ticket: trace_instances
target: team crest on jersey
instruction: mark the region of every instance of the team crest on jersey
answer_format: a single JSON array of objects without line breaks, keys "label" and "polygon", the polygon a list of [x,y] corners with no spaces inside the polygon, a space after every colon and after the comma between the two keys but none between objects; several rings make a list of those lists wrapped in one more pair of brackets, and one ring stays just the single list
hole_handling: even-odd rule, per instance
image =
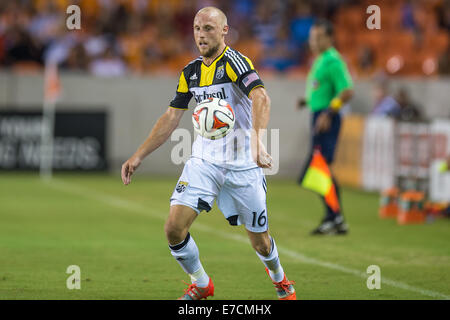
[{"label": "team crest on jersey", "polygon": [[188,186],[188,182],[180,181],[179,182],[176,187],[176,191],[179,193],[180,193],[184,192],[187,186]]},{"label": "team crest on jersey", "polygon": [[222,65],[218,67],[217,70],[216,74],[216,78],[219,79],[223,78],[225,70],[224,69],[224,65]]}]

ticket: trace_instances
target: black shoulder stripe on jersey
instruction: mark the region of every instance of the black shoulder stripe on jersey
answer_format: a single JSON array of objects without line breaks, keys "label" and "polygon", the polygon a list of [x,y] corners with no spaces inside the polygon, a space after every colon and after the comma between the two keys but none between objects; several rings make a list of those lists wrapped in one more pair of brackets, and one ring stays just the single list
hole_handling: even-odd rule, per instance
[{"label": "black shoulder stripe on jersey", "polygon": [[244,65],[246,69],[249,69],[246,71],[252,70],[251,66],[250,65],[245,58],[241,53],[235,50],[231,49],[231,51],[230,53],[235,56],[240,63]]},{"label": "black shoulder stripe on jersey", "polygon": [[243,63],[243,62],[238,60],[237,57],[230,52],[226,55],[232,67],[235,71],[238,76],[246,72],[246,67]]},{"label": "black shoulder stripe on jersey", "polygon": [[[195,69],[197,69],[196,66],[200,64],[201,64],[202,58],[200,57],[196,59],[191,61],[190,63],[185,66],[183,70],[186,76],[190,73]],[[186,80],[188,80],[187,78]]]},{"label": "black shoulder stripe on jersey", "polygon": [[192,60],[188,65],[187,64],[183,70],[188,87],[189,88],[198,85],[201,71],[200,68],[202,61],[202,57],[197,57],[199,58]]},{"label": "black shoulder stripe on jersey", "polygon": [[245,58],[243,58],[235,51],[231,49],[229,49],[225,54],[230,61],[233,68],[236,72],[238,76],[243,74],[251,70],[251,66],[248,63]]},{"label": "black shoulder stripe on jersey", "polygon": [[186,68],[190,65],[191,65],[196,62],[198,61],[202,61],[202,56],[199,57],[189,62],[185,67]]}]

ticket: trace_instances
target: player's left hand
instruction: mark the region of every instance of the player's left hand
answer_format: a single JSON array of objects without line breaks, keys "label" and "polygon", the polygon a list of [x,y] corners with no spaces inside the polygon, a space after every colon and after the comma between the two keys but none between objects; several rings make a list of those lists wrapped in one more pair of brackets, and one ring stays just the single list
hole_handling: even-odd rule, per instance
[{"label": "player's left hand", "polygon": [[316,133],[321,133],[329,131],[329,130],[331,126],[331,117],[332,115],[328,112],[324,111],[326,112],[322,112],[318,117],[316,122],[315,129]]},{"label": "player's left hand", "polygon": [[258,139],[258,142],[256,147],[252,148],[252,150],[253,160],[257,163],[258,167],[271,169],[272,167],[272,157],[267,152],[263,143]]}]

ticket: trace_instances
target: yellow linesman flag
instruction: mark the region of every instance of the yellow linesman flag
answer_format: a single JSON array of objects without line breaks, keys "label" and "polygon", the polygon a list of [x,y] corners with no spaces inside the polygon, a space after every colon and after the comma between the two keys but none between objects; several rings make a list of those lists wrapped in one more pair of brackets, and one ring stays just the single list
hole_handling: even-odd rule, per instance
[{"label": "yellow linesman flag", "polygon": [[304,174],[299,183],[305,188],[316,192],[325,198],[325,201],[327,204],[334,212],[338,212],[340,209],[339,201],[337,195],[335,186],[327,163],[320,151],[316,149],[314,151],[308,166],[306,169]]}]

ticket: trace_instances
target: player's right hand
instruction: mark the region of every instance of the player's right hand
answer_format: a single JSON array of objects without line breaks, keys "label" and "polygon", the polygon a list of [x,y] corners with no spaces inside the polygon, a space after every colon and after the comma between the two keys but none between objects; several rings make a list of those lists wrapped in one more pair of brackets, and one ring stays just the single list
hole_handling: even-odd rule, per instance
[{"label": "player's right hand", "polygon": [[121,173],[121,177],[124,184],[127,185],[132,182],[131,181],[131,176],[141,163],[141,159],[135,156],[133,156],[125,162],[122,166]]}]

